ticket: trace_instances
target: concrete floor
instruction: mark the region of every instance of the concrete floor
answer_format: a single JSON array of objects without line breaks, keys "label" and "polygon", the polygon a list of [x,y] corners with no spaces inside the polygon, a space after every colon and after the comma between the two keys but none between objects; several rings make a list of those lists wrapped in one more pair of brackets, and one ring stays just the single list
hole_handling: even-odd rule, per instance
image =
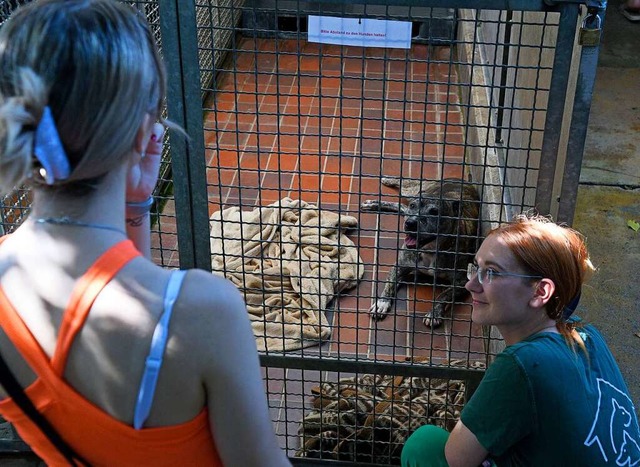
[{"label": "concrete floor", "polygon": [[580,308],[582,316],[601,330],[618,362],[629,387],[636,409],[640,414],[640,234],[627,226],[628,220],[640,221],[640,22],[632,23],[625,19],[618,10],[621,0],[614,0],[608,4],[581,175],[574,223],[574,227],[586,235],[593,261],[598,271],[585,290]]}]

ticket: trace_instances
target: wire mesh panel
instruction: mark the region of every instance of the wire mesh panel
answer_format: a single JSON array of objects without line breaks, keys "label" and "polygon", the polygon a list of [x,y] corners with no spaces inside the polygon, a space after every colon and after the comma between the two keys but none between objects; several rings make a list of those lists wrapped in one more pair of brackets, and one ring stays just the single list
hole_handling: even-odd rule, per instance
[{"label": "wire mesh panel", "polygon": [[0,2],[0,25],[4,22],[16,8],[24,4],[29,3],[30,0],[4,0]]},{"label": "wire mesh panel", "polygon": [[[187,130],[189,140],[172,136],[163,161],[152,240],[154,261],[165,266],[201,267],[228,278],[243,292],[259,350],[272,417],[282,446],[300,465],[331,460],[369,465],[398,464],[402,443],[419,426],[427,422],[451,429],[500,344],[499,335],[472,322],[470,300],[465,288],[467,269],[484,235],[497,223],[529,209],[551,213],[561,167],[561,140],[578,7],[570,1],[555,7],[536,1],[494,2],[395,1],[377,5],[358,1],[238,0],[184,2],[131,2],[146,13],[158,39],[169,71],[168,115]],[[409,35],[403,47],[320,39],[322,17],[339,24],[383,21],[387,28],[401,24]],[[2,225],[10,230],[28,209],[29,193],[19,191],[4,203]],[[358,25],[337,32],[360,34]]]},{"label": "wire mesh panel", "polygon": [[[158,264],[169,267],[175,267],[179,262],[179,256],[177,244],[177,233],[175,211],[175,204],[173,198],[173,177],[169,153],[171,142],[171,135],[167,133],[165,147],[163,153],[158,184],[154,194],[155,202],[152,212],[152,234],[151,247],[152,259]],[[160,22],[160,9],[157,1],[137,1],[129,3],[142,12],[146,17],[151,27],[159,47],[160,53],[164,54]]]},{"label": "wire mesh panel", "polygon": [[[292,458],[305,460],[314,459],[338,460],[378,465],[399,464],[401,450],[407,437],[421,425],[429,423],[451,430],[459,417],[466,395],[466,384],[462,379],[411,376],[362,372],[323,371],[290,369],[265,368],[264,373],[270,395],[285,394],[278,400],[273,397],[270,402],[275,421],[276,432],[282,437],[283,446]],[[450,364],[464,366],[464,362],[452,360]],[[477,368],[483,368],[483,364],[476,364]]]},{"label": "wire mesh panel", "polygon": [[[556,138],[547,113],[551,92],[560,86],[553,76],[560,13],[459,10],[453,8],[275,1],[252,1],[240,7],[216,6],[227,16],[242,19],[222,49],[224,60],[214,66],[214,79],[204,106],[204,137],[212,271],[230,279],[244,292],[265,371],[269,397],[281,442],[291,456],[397,465],[401,441],[418,425],[432,422],[430,404],[441,408],[446,429],[457,419],[463,399],[428,390],[417,396],[425,405],[400,398],[398,391],[415,394],[413,383],[427,386],[436,379],[450,389],[476,385],[491,355],[492,335],[471,321],[471,307],[465,285],[467,269],[483,235],[494,223],[536,206],[537,191],[552,188],[540,173],[545,133]],[[411,40],[406,49],[309,41],[310,16],[410,22]],[[416,370],[421,376],[407,384],[406,375]],[[460,380],[453,380],[454,365]]]},{"label": "wire mesh panel", "polygon": [[[465,399],[449,395],[471,393],[496,348],[493,334],[471,321],[471,308],[465,288],[467,266],[488,228],[532,208],[548,212],[538,193],[552,189],[557,152],[550,149],[561,133],[551,122],[563,114],[563,102],[552,97],[565,92],[569,73],[557,65],[557,43],[575,32],[576,12],[479,10],[438,7],[275,1],[254,1],[238,6],[216,6],[227,16],[241,19],[221,53],[203,110],[203,122],[212,272],[230,278],[244,294],[262,359],[270,403],[282,444],[291,456],[396,465],[402,440],[420,423],[441,423],[429,416],[439,410],[443,427],[451,428]],[[403,49],[309,41],[312,16],[410,22],[411,42]],[[412,384],[430,387],[433,380],[449,389],[419,392]]]},{"label": "wire mesh panel", "polygon": [[[12,232],[17,227],[28,211],[31,201],[30,194],[27,190],[21,189],[0,198],[0,235]],[[0,27],[15,9],[22,4],[27,3],[26,1],[0,1]]]}]

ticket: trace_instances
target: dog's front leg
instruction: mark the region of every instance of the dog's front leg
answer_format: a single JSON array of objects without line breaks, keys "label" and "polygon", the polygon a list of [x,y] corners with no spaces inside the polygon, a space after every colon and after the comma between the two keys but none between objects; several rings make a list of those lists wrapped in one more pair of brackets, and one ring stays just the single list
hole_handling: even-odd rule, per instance
[{"label": "dog's front leg", "polygon": [[403,251],[401,250],[398,261],[399,264],[395,265],[390,272],[382,292],[371,306],[369,311],[373,319],[380,320],[384,318],[388,314],[391,309],[393,301],[396,297],[398,289],[402,281],[404,281],[414,272],[414,268],[402,266],[403,262]]},{"label": "dog's front leg", "polygon": [[436,297],[434,305],[431,312],[424,317],[423,321],[426,326],[434,328],[441,326],[443,316],[450,313],[456,301],[460,301],[468,296],[468,291],[464,288],[464,284],[455,284],[457,285],[448,287]]}]

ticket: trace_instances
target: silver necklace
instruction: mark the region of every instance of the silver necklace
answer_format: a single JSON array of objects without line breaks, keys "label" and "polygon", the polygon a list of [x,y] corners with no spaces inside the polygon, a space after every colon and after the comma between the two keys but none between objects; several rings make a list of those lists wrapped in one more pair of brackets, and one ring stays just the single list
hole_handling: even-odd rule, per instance
[{"label": "silver necklace", "polygon": [[34,221],[39,224],[49,224],[66,226],[75,227],[90,228],[113,231],[120,233],[126,236],[127,235],[125,231],[116,227],[106,225],[89,223],[84,222],[75,220],[65,216],[66,217],[54,217],[38,218]]}]

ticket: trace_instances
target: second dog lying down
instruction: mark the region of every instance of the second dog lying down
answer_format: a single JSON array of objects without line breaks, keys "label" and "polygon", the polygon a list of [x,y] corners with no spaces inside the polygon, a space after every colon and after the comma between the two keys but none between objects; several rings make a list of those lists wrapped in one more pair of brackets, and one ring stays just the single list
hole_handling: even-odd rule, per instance
[{"label": "second dog lying down", "polygon": [[436,327],[441,324],[443,315],[451,310],[454,302],[465,298],[467,294],[465,287],[467,266],[473,259],[477,245],[480,199],[477,191],[473,186],[458,179],[447,179],[423,182],[390,178],[383,178],[382,183],[387,186],[401,187],[401,196],[410,200],[408,205],[385,201],[369,200],[362,203],[361,209],[365,211],[396,212],[404,215],[405,240],[399,252],[396,264],[391,270],[382,293],[372,305],[369,311],[375,319],[383,319],[390,310],[401,282],[424,276],[431,278],[435,284],[447,287],[436,298],[432,311],[423,318],[426,326]]}]

